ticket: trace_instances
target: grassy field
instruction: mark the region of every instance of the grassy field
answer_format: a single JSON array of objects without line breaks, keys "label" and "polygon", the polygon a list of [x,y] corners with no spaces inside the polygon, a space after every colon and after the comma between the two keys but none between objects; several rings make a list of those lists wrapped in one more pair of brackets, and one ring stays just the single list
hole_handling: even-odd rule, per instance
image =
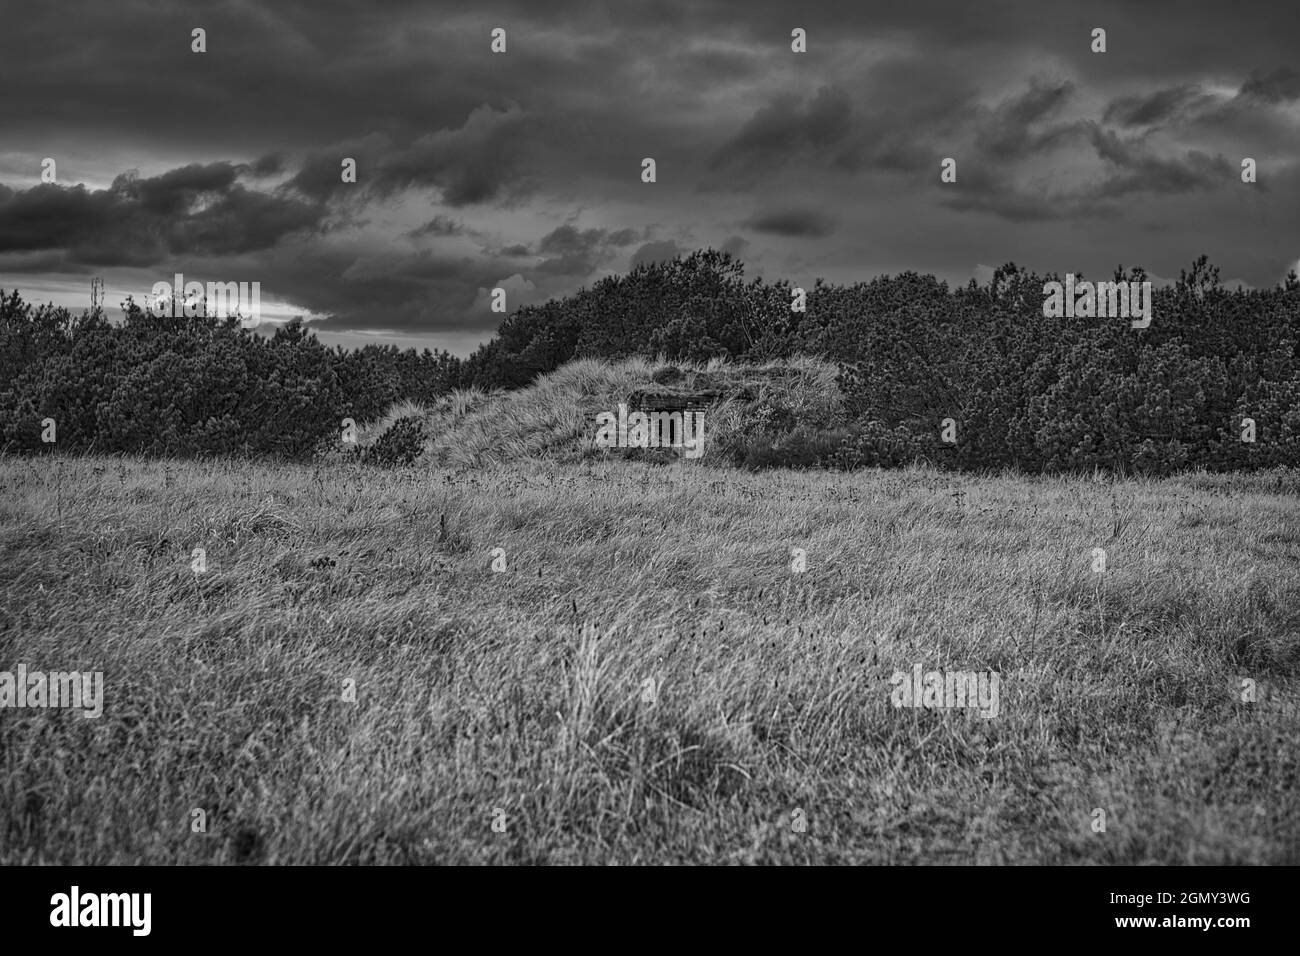
[{"label": "grassy field", "polygon": [[[926,470],[752,474],[707,466],[526,462],[474,471],[344,465],[284,467],[51,457],[0,460],[0,667],[104,672],[104,714],[96,720],[58,709],[0,709],[0,863],[814,862],[821,863],[1300,863],[1300,481],[1295,474],[1121,482],[955,476]],[[916,666],[998,672],[1002,697],[997,715],[892,707],[890,675]],[[806,571],[792,571],[792,548],[806,551]],[[206,572],[192,571],[193,549],[206,550]],[[1094,572],[1093,548],[1106,549],[1106,571]]]}]

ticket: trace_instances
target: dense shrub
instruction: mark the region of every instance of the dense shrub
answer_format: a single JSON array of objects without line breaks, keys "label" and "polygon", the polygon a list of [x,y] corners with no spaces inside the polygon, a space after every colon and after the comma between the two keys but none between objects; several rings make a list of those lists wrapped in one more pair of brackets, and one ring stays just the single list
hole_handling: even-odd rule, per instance
[{"label": "dense shrub", "polygon": [[41,448],[41,421],[54,418],[59,449],[189,456],[244,454],[296,459],[308,457],[323,440],[338,435],[342,420],[349,416],[360,422],[376,419],[399,397],[429,398],[450,390],[456,382],[457,362],[447,354],[369,347],[356,351],[328,350],[297,320],[264,338],[240,327],[237,321],[207,317],[177,318],[156,315],[128,303],[121,323],[109,323],[99,311],[75,317],[65,309],[27,306],[15,292],[0,301],[0,447],[29,451]]},{"label": "dense shrub", "polygon": [[428,433],[425,418],[415,415],[400,417],[388,427],[376,441],[365,450],[363,460],[373,463],[387,465],[400,465],[413,463],[422,454]]}]

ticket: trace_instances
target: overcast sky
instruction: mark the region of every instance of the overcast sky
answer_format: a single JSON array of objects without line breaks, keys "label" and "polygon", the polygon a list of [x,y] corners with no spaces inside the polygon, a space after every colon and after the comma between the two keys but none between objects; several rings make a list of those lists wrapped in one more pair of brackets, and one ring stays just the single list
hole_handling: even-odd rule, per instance
[{"label": "overcast sky", "polygon": [[[39,300],[84,307],[91,275],[105,277],[110,306],[180,272],[197,281],[260,281],[264,316],[313,315],[324,342],[423,344],[465,354],[495,330],[488,291],[504,286],[511,307],[568,293],[638,262],[711,245],[737,253],[753,276],[845,282],[911,269],[961,284],[1009,260],[1037,270],[1107,275],[1120,263],[1171,279],[1204,251],[1228,280],[1273,285],[1300,259],[1300,5],[1278,2],[846,2],[667,0],[643,3],[278,0],[274,2],[0,1],[0,285]],[[357,159],[358,183],[341,182],[341,158]],[[1241,183],[1242,158],[1258,161],[1258,183]],[[41,184],[41,160],[56,160],[57,184]],[[957,160],[957,183],[939,181],[944,157]],[[808,53],[791,52],[791,30],[806,29]],[[657,183],[641,182],[642,158],[657,160]],[[190,52],[193,28],[206,29],[207,53]],[[1093,28],[1106,29],[1107,53],[1091,52]],[[506,30],[506,53],[491,52],[491,30]]]}]

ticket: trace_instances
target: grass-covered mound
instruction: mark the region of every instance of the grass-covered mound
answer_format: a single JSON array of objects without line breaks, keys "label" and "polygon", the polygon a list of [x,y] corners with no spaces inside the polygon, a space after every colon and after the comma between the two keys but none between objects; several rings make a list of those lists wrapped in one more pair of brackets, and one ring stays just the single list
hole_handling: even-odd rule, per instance
[{"label": "grass-covered mound", "polygon": [[329,455],[359,455],[363,460],[391,464],[414,462],[449,467],[474,467],[531,459],[571,462],[622,457],[668,462],[677,458],[672,450],[598,447],[599,413],[617,413],[619,405],[655,407],[675,399],[697,403],[704,411],[703,451],[697,460],[705,464],[754,468],[770,466],[801,467],[881,463],[862,451],[863,428],[847,428],[835,365],[807,357],[755,366],[723,363],[689,364],[634,358],[612,363],[594,359],[576,360],[522,389],[506,392],[457,391],[429,406],[401,402],[373,426],[363,428],[353,449],[335,441]]}]

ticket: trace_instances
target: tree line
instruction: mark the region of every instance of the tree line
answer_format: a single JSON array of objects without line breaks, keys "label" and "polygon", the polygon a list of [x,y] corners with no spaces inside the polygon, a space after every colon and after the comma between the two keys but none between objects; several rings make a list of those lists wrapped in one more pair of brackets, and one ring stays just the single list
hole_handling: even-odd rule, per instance
[{"label": "tree line", "polygon": [[[298,321],[263,338],[229,319],[161,317],[131,305],[117,324],[95,311],[76,316],[56,306],[32,307],[14,293],[0,300],[0,443],[11,449],[37,449],[42,419],[56,419],[59,447],[166,454],[262,454],[300,458],[339,430],[343,417],[372,422],[400,398],[425,403],[456,388],[516,389],[576,358],[660,355],[674,361],[768,362],[807,353],[837,363],[845,413],[839,427],[799,438],[800,453],[784,463],[853,467],[925,459],[958,468],[1017,467],[1030,472],[1102,469],[1160,474],[1195,466],[1221,470],[1300,464],[1300,282],[1294,272],[1272,289],[1227,289],[1205,255],[1153,294],[1151,326],[1136,330],[1124,319],[1044,318],[1044,284],[1061,278],[1004,264],[989,281],[952,288],[932,276],[909,272],[846,285],[824,283],[798,291],[787,281],[746,280],[741,261],[711,248],[606,278],[569,296],[517,309],[503,320],[495,336],[464,360],[440,351],[371,346],[356,350],[326,348]],[[1144,270],[1116,268],[1113,281],[1145,282]],[[797,435],[801,424],[786,419],[778,425]]]}]

